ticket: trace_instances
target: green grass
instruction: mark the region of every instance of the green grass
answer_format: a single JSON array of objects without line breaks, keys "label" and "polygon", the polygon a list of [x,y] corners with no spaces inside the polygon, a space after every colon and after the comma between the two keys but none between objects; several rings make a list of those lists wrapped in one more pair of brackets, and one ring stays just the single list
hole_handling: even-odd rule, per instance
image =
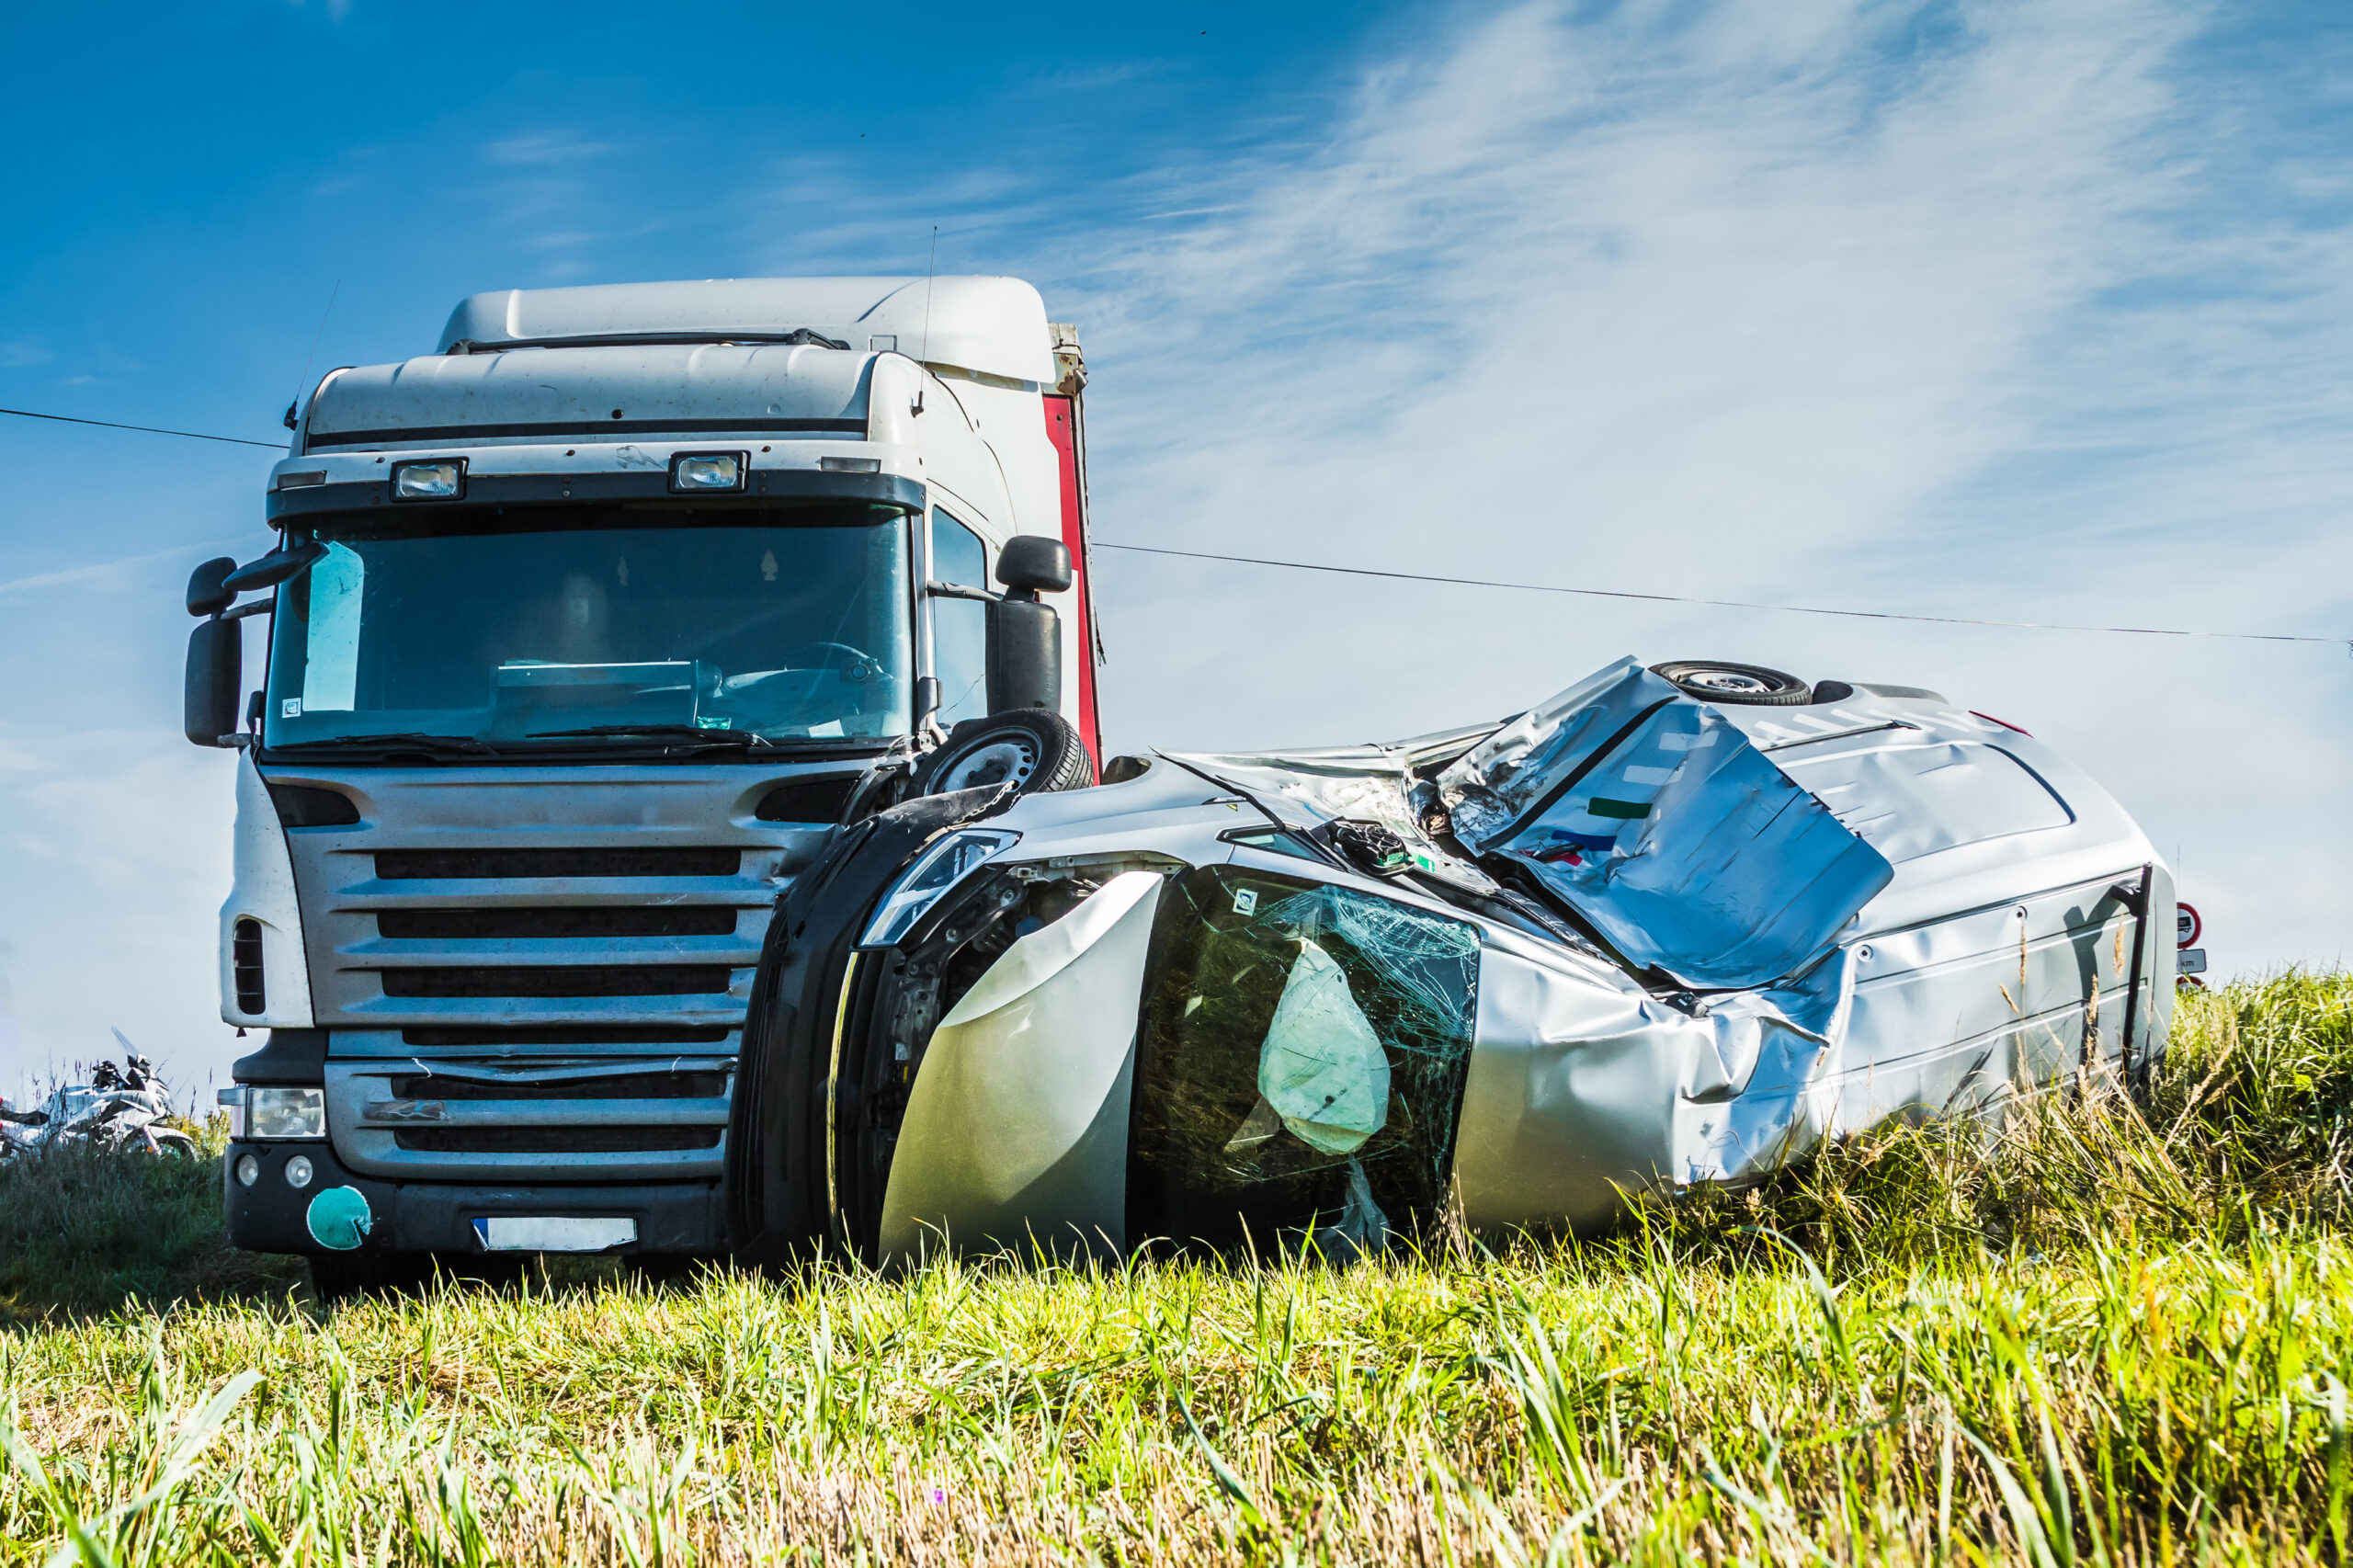
[{"label": "green grass", "polygon": [[2353,1469],[2346,1381],[2353,1358],[2353,978],[2292,973],[2187,1004],[2171,1059],[2140,1108],[2096,1091],[2039,1099],[1991,1142],[1980,1129],[1901,1129],[1839,1147],[1753,1195],[1700,1195],[1607,1240],[1483,1254],[1468,1246],[1337,1270],[1291,1259],[1238,1271],[1165,1264],[1096,1272],[938,1267],[899,1282],[827,1271],[776,1282],[719,1275],[665,1292],[615,1276],[316,1310],[279,1278],[239,1277],[175,1221],[173,1263],[146,1260],[128,1214],[142,1205],[199,1216],[212,1173],[171,1199],[152,1172],[19,1221],[41,1173],[0,1175],[0,1247],[52,1246],[93,1206],[111,1217],[49,1298],[20,1263],[5,1277],[15,1326],[0,1330],[0,1560],[366,1562],[1102,1561],[2027,1562],[2347,1562]]}]

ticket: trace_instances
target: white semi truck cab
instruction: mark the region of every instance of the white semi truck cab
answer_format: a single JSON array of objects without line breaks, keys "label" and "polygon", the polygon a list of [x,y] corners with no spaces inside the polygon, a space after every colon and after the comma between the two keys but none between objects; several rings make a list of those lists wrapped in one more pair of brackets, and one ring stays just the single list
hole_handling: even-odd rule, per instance
[{"label": "white semi truck cab", "polygon": [[[255,562],[208,562],[189,585],[188,739],[238,750],[233,892],[221,913],[222,1018],[267,1040],[236,1065],[224,1183],[232,1237],[240,1247],[303,1254],[342,1281],[440,1257],[563,1249],[709,1256],[725,1244],[720,1187],[747,996],[779,895],[852,805],[961,722],[1018,709],[1059,713],[1097,758],[1079,345],[1027,283],[1001,277],[750,279],[491,292],[460,302],[432,356],[329,372],[306,400],[266,499],[279,546]],[[267,673],[248,703],[240,655],[244,618],[267,618]]]}]

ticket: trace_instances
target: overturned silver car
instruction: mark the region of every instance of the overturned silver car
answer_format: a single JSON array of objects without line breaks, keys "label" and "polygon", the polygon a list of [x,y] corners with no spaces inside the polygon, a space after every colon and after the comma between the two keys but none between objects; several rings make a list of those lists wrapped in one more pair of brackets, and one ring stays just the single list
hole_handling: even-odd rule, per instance
[{"label": "overturned silver car", "polygon": [[1623,659],[1510,722],[1391,744],[1253,756],[1169,755],[1115,759],[1100,787],[1025,794],[991,778],[983,744],[924,794],[850,825],[792,887],[763,956],[728,1139],[732,1230],[751,1258],[833,1247],[889,1266],[946,1248],[1119,1252],[1147,1244],[1368,1249],[1431,1229],[1452,1205],[1480,1233],[1606,1226],[1631,1199],[1694,1183],[1750,1181],[1827,1139],[1894,1119],[1975,1110],[2085,1069],[2140,1072],[2162,1044],[2171,995],[2171,877],[2139,828],[2098,785],[2021,731],[1914,687],[1803,682],[1751,665],[1640,664]]}]

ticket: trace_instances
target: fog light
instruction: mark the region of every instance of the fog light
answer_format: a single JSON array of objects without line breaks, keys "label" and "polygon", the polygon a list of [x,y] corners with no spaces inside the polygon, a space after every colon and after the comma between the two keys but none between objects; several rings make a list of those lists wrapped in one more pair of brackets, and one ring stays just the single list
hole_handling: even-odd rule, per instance
[{"label": "fog light", "polygon": [[671,471],[671,490],[680,492],[731,491],[743,489],[746,465],[745,454],[738,452],[723,453],[679,453],[673,458]]},{"label": "fog light", "polygon": [[256,1139],[322,1138],[326,1134],[324,1089],[251,1086],[246,1089],[245,1111],[246,1135]]},{"label": "fog light", "polygon": [[314,1175],[313,1163],[307,1156],[297,1154],[288,1160],[284,1167],[285,1179],[290,1187],[299,1189],[308,1186]]},{"label": "fog light", "polygon": [[251,1188],[260,1177],[260,1163],[253,1153],[245,1153],[239,1156],[233,1167],[236,1180],[243,1187]]},{"label": "fog light", "polygon": [[880,459],[873,458],[827,457],[820,458],[819,467],[822,472],[835,472],[879,473],[881,470]]},{"label": "fog light", "polygon": [[392,471],[392,495],[396,501],[449,500],[461,498],[464,491],[465,460],[440,460],[432,461],[395,464]]}]

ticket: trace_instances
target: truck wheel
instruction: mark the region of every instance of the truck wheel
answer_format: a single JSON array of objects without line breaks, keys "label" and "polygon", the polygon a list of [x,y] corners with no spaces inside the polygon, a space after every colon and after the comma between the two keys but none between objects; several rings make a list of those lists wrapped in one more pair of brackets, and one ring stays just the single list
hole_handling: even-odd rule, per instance
[{"label": "truck wheel", "polygon": [[1766,667],[1720,661],[1681,661],[1652,665],[1652,672],[1677,687],[1687,695],[1705,702],[1733,705],[1791,706],[1808,705],[1813,699],[1809,684],[1789,674]]},{"label": "truck wheel", "polygon": [[1042,710],[1023,710],[959,722],[945,743],[920,762],[911,783],[914,796],[942,794],[1011,781],[1017,795],[1073,790],[1088,786],[1094,781],[1094,766],[1075,728],[1058,715]]}]

